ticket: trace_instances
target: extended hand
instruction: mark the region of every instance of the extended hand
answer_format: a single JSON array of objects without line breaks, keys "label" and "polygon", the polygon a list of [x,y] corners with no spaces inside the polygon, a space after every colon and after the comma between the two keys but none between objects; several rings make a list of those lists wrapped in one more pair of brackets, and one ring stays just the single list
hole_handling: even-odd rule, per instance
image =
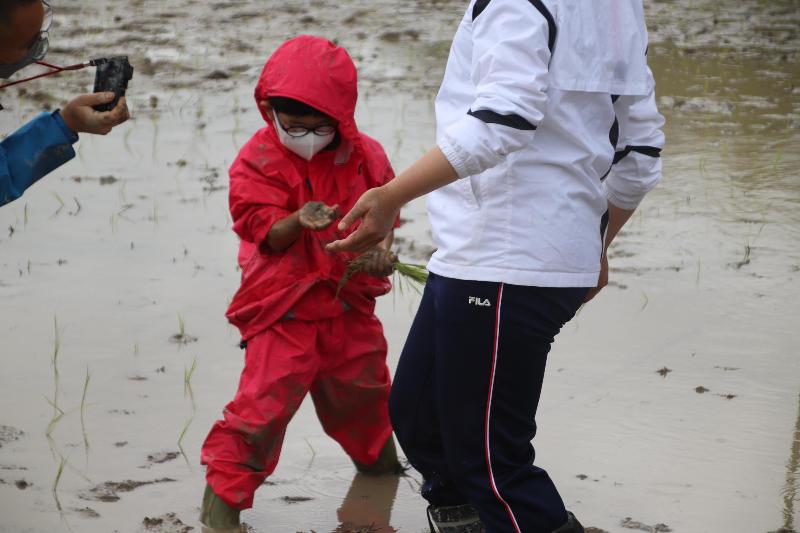
[{"label": "extended hand", "polygon": [[329,227],[338,217],[338,204],[330,207],[321,202],[307,202],[298,213],[298,222],[302,228],[314,231],[320,231]]},{"label": "extended hand", "polygon": [[99,112],[93,109],[94,106],[111,102],[115,96],[113,92],[86,94],[76,97],[61,110],[61,115],[65,123],[70,130],[76,133],[84,132],[93,134],[106,135],[116,126],[126,121],[131,117],[123,96],[114,109],[106,112]]},{"label": "extended hand", "polygon": [[358,229],[346,238],[342,240],[335,241],[327,245],[327,250],[331,252],[364,252],[382,242],[391,231],[399,211],[401,204],[392,200],[384,186],[367,190],[339,223],[339,230],[344,231],[353,225],[360,218],[362,222]]}]

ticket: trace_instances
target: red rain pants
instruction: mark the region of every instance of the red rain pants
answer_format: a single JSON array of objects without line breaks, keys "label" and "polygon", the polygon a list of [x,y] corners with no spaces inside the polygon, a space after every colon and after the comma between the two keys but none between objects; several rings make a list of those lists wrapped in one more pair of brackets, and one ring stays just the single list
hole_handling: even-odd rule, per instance
[{"label": "red rain pants", "polygon": [[276,323],[262,333],[249,340],[245,355],[245,364],[235,398],[224,409],[224,419],[214,424],[202,448],[201,462],[207,466],[206,479],[214,493],[233,508],[242,509],[252,508],[254,492],[274,470],[277,464],[287,425],[307,394],[311,393],[317,414],[326,433],[335,439],[352,459],[362,464],[373,464],[392,432],[388,414],[390,379],[386,363],[387,345],[380,322],[374,315],[370,316],[351,310],[335,318],[315,321],[289,320]]}]

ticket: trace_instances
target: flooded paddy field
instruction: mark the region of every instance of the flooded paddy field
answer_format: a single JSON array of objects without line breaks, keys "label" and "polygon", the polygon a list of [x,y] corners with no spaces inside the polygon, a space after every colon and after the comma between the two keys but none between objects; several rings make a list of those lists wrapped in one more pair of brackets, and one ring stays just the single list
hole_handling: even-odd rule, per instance
[{"label": "flooded paddy field", "polygon": [[[264,124],[250,95],[267,55],[286,38],[307,32],[336,39],[351,52],[360,70],[359,127],[382,142],[398,172],[434,143],[433,103],[452,35],[467,2],[449,0],[397,2],[112,1],[56,4],[51,61],[65,64],[101,55],[128,53],[137,71],[128,92],[134,118],[105,138],[84,136],[77,146],[78,156],[0,212],[0,532],[199,532],[197,517],[204,483],[198,450],[209,428],[235,390],[243,361],[236,330],[227,324],[223,313],[237,286],[236,242],[227,208],[227,168],[244,142]],[[550,472],[570,509],[596,532],[759,533],[800,530],[800,66],[800,1],[645,1],[651,33],[650,62],[657,80],[659,106],[667,118],[663,182],[645,201],[611,250],[611,285],[564,328],[551,355],[538,421],[537,461]],[[324,434],[308,401],[290,424],[280,464],[243,517],[254,532],[426,531],[419,474],[381,479],[359,476],[344,453]],[[92,73],[78,72],[0,92],[0,131],[7,134],[42,109],[53,108],[92,85]],[[395,291],[378,302],[394,368],[417,303],[414,291]],[[397,246],[403,260],[421,262],[433,251],[423,200],[405,208]]]}]

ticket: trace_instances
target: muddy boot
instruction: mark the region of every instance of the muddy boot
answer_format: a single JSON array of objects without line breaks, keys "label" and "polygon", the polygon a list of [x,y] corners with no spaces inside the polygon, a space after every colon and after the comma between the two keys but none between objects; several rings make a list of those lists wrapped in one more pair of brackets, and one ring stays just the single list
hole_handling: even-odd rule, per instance
[{"label": "muddy boot", "polygon": [[353,461],[358,471],[361,473],[373,475],[397,475],[405,472],[398,460],[394,439],[390,436],[381,451],[375,463],[368,465]]},{"label": "muddy boot", "polygon": [[427,512],[431,533],[485,533],[486,530],[484,525],[481,521],[476,510],[472,505],[466,504],[455,506],[439,506],[429,505]]},{"label": "muddy boot", "polygon": [[240,531],[240,511],[229,506],[220,498],[214,493],[210,486],[207,485],[204,493],[201,510],[200,521],[207,528],[203,528],[204,533],[232,533]]},{"label": "muddy boot", "polygon": [[571,512],[568,512],[568,522],[553,532],[554,533],[584,533],[584,528],[582,526]]}]

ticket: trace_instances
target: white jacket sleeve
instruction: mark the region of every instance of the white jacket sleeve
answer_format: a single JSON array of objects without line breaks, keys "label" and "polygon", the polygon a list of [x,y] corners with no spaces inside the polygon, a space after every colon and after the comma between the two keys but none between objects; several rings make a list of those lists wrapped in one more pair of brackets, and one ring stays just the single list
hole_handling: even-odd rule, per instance
[{"label": "white jacket sleeve", "polygon": [[629,210],[635,209],[647,193],[654,188],[661,179],[662,169],[660,154],[664,144],[664,135],[661,129],[664,124],[664,118],[657,110],[654,90],[646,97],[622,96],[616,101],[615,106],[619,123],[619,137],[613,166],[604,184],[606,195],[610,203],[618,207]]},{"label": "white jacket sleeve", "polygon": [[480,173],[502,162],[507,155],[531,143],[537,126],[543,118],[546,106],[548,69],[556,31],[552,16],[540,0],[493,0],[489,2],[479,0],[476,5],[484,7],[472,21],[472,54],[471,71],[477,94],[469,112],[446,129],[438,142],[438,146],[461,178]]}]

